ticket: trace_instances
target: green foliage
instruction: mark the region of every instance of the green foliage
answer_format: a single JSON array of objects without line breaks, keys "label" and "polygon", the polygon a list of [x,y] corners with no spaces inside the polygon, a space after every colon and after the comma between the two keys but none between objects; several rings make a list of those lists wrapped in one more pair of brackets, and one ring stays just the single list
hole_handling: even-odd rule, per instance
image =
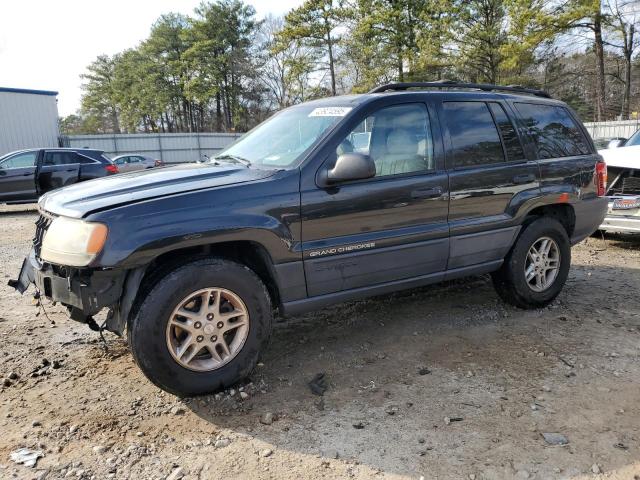
[{"label": "green foliage", "polygon": [[217,0],[203,3],[189,16],[172,13],[161,16],[153,26],[148,38],[138,46],[110,57],[103,54],[90,64],[82,77],[84,92],[80,114],[60,120],[62,130],[71,133],[155,131],[168,132],[210,131],[245,131],[270,115],[275,110],[317,97],[353,92],[364,92],[380,84],[396,81],[426,81],[442,79],[522,85],[544,88],[573,106],[586,119],[607,119],[632,115],[640,110],[638,71],[640,15],[631,16],[624,12],[630,0],[546,0],[306,0],[283,18],[256,19],[255,9],[239,0]]}]

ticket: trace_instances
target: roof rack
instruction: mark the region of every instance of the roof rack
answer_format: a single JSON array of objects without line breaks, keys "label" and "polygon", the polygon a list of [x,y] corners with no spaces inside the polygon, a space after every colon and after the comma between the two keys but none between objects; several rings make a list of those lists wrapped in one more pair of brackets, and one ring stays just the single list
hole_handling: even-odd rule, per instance
[{"label": "roof rack", "polygon": [[373,89],[368,92],[369,94],[378,93],[382,93],[388,91],[402,91],[415,88],[459,88],[472,89],[486,91],[501,91],[524,94],[528,94],[546,98],[551,98],[550,94],[545,91],[541,90],[527,88],[519,85],[515,85],[503,86],[490,84],[462,83],[449,80],[443,80],[431,82],[419,82],[391,83],[380,86]]}]

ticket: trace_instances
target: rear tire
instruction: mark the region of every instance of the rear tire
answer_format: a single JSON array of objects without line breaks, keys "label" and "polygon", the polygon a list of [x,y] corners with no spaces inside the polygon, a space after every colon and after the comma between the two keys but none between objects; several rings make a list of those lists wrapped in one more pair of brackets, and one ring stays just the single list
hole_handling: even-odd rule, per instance
[{"label": "rear tire", "polygon": [[272,323],[272,309],[269,295],[265,286],[253,271],[241,264],[220,258],[209,258],[192,262],[169,272],[150,289],[130,322],[128,338],[135,361],[149,380],[162,389],[179,396],[192,396],[215,392],[230,386],[247,377],[253,369],[270,336]]},{"label": "rear tire", "polygon": [[[555,299],[562,289],[567,279],[571,261],[571,251],[569,239],[565,229],[556,219],[543,217],[528,224],[525,229],[519,236],[500,269],[492,274],[493,284],[499,296],[506,302],[523,309],[532,309],[545,307]],[[557,269],[548,268],[557,264]],[[558,261],[553,262],[552,257]],[[548,247],[548,252],[543,254]]]}]

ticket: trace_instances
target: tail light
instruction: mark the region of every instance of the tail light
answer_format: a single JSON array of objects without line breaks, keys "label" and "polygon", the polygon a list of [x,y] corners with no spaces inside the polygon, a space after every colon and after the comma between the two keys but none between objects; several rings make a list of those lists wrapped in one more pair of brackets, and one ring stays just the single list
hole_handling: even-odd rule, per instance
[{"label": "tail light", "polygon": [[116,174],[119,172],[117,166],[113,164],[109,164],[105,166],[105,170],[109,173],[112,174]]},{"label": "tail light", "polygon": [[155,167],[158,167],[163,166],[163,161],[161,160],[155,160]]},{"label": "tail light", "polygon": [[607,167],[605,161],[599,161],[596,165],[595,169],[595,173],[594,180],[596,184],[597,192],[597,196],[603,196],[606,194],[607,180]]}]

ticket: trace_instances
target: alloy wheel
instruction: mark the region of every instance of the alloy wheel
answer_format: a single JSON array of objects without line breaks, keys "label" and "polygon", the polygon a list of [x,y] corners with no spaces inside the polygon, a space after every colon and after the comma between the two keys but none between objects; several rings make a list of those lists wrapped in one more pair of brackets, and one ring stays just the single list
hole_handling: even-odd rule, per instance
[{"label": "alloy wheel", "polygon": [[554,282],[558,274],[560,267],[560,250],[555,240],[545,236],[535,241],[528,251],[525,263],[525,278],[527,283],[532,290],[536,292],[542,292],[548,289]]},{"label": "alloy wheel", "polygon": [[194,291],[181,300],[170,316],[166,332],[167,346],[174,360],[183,367],[192,370],[202,372],[216,370],[231,361],[242,349],[249,333],[249,314],[246,306],[238,295],[226,289],[214,287]]}]

